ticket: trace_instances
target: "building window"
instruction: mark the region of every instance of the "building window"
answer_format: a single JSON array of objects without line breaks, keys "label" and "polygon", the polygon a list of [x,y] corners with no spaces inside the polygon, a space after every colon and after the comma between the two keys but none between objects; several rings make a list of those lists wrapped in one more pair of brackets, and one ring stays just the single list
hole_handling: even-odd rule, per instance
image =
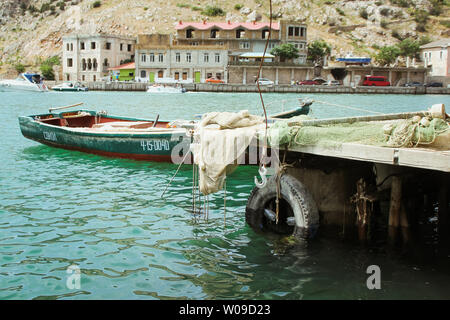
[{"label": "building window", "polygon": [[175,80],[179,80],[179,72],[175,72],[174,77]]},{"label": "building window", "polygon": [[93,75],[93,80],[95,83],[96,79],[96,75]]},{"label": "building window", "polygon": [[272,49],[275,48],[276,45],[277,44],[272,42],[268,44],[268,49]]},{"label": "building window", "polygon": [[288,27],[288,36],[293,36],[294,34],[294,27],[290,27],[292,26]]},{"label": "building window", "polygon": [[180,58],[181,60],[180,55],[181,57],[180,53],[177,52],[175,55],[175,60],[176,62],[180,62]]},{"label": "building window", "polygon": [[91,59],[88,59],[87,62],[87,66],[88,70],[91,70],[92,68],[92,64]]},{"label": "building window", "polygon": [[248,42],[240,42],[239,44],[239,48],[242,49],[249,49],[250,47],[250,43]]},{"label": "building window", "polygon": [[127,46],[127,51],[130,52],[132,51],[132,46],[133,45],[129,44]]},{"label": "building window", "polygon": [[220,80],[221,80],[222,74],[220,73],[216,73],[216,78]]},{"label": "building window", "polygon": [[155,61],[155,57],[154,53],[150,53],[149,57],[149,61],[152,62],[154,62]]},{"label": "building window", "polygon": [[81,50],[85,50],[85,43],[83,42],[80,43],[80,48]]},{"label": "building window", "polygon": [[220,63],[220,54],[219,53],[215,53],[215,61],[216,63]]},{"label": "building window", "polygon": [[85,75],[82,75],[82,81],[85,81]]},{"label": "building window", "polygon": [[299,27],[295,27],[294,30],[294,34],[296,37],[300,36],[300,28]]},{"label": "building window", "polygon": [[70,81],[70,74],[67,74],[66,77],[66,81]]},{"label": "building window", "polygon": [[68,67],[72,67],[73,65],[73,59],[72,58],[68,58],[67,61],[67,65]]},{"label": "building window", "polygon": [[207,79],[212,78],[212,73],[207,73]]},{"label": "building window", "polygon": [[70,51],[70,45],[68,42],[66,46],[66,51]]},{"label": "building window", "polygon": [[183,80],[187,80],[187,72],[183,72],[182,74],[182,78]]},{"label": "building window", "polygon": [[96,49],[96,42],[91,42],[91,49],[94,50]]},{"label": "building window", "polygon": [[105,47],[106,50],[110,50],[111,48],[111,43],[110,42],[106,42]]},{"label": "building window", "polygon": [[244,38],[245,36],[245,30],[243,29],[237,29],[236,32],[236,38]]},{"label": "building window", "polygon": [[217,29],[212,29],[210,32],[210,38],[215,38],[219,37],[219,30]]},{"label": "building window", "polygon": [[82,59],[82,71],[86,71],[87,67],[87,64],[85,59]]},{"label": "building window", "polygon": [[98,63],[97,64],[97,59],[94,58],[93,61],[93,70],[96,71],[97,71]]},{"label": "building window", "polygon": [[123,51],[123,43],[120,43],[120,51]]},{"label": "building window", "polygon": [[209,62],[209,53],[204,53],[204,62],[207,63]]},{"label": "building window", "polygon": [[108,65],[109,67],[108,61],[107,57],[106,59],[105,57],[103,64],[103,66],[107,67]]},{"label": "building window", "polygon": [[158,56],[158,60],[159,62],[163,62],[164,61],[164,57],[162,53],[159,53]]},{"label": "building window", "polygon": [[199,44],[199,42],[195,41],[196,42],[191,42],[190,45],[194,46],[198,46]]},{"label": "building window", "polygon": [[186,62],[190,63],[192,58],[191,55],[191,53],[186,53]]},{"label": "building window", "polygon": [[142,77],[140,78],[146,78],[146,70],[141,70],[140,76]]},{"label": "building window", "polygon": [[262,38],[263,39],[264,39],[268,38],[269,34],[269,30],[266,29],[262,31],[262,36],[261,34]]},{"label": "building window", "polygon": [[163,78],[163,71],[161,70],[159,71],[158,72],[158,78]]},{"label": "building window", "polygon": [[146,61],[146,54],[141,54],[141,62],[145,63]]},{"label": "building window", "polygon": [[187,29],[186,32],[186,38],[193,38],[194,36],[194,30],[192,29]]},{"label": "building window", "polygon": [[300,29],[301,34],[300,35],[301,37],[305,37],[306,35],[306,28],[302,27]]}]

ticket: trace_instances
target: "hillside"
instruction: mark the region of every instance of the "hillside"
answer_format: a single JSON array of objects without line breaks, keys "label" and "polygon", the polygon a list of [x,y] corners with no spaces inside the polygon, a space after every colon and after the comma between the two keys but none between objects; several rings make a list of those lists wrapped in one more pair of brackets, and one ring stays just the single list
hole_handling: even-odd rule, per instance
[{"label": "hillside", "polygon": [[[7,75],[15,74],[14,65],[21,63],[27,67],[36,69],[42,59],[61,54],[62,36],[74,33],[88,34],[101,32],[110,34],[135,35],[142,33],[173,33],[173,24],[180,20],[187,21],[217,20],[250,21],[256,18],[268,22],[269,12],[269,0],[233,0],[229,1],[219,0],[97,0],[2,0],[0,4],[0,74]],[[308,41],[316,39],[324,39],[333,46],[332,56],[340,55],[350,52],[367,55],[373,54],[381,46],[397,43],[401,39],[409,37],[417,39],[427,37],[430,41],[450,36],[449,0],[378,0],[356,1],[332,0],[273,0],[273,12],[275,17],[305,22],[308,26]],[[223,16],[210,17],[201,12],[209,5],[219,7],[224,11]],[[434,14],[420,20],[420,9]],[[96,7],[95,2],[101,6]],[[440,6],[435,5],[442,2]]]}]

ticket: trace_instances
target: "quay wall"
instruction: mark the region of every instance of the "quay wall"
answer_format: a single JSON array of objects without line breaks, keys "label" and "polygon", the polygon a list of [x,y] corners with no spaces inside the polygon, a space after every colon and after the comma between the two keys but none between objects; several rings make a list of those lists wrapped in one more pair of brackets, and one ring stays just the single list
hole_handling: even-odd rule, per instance
[{"label": "quay wall", "polygon": [[[346,86],[306,86],[275,85],[271,86],[260,86],[262,92],[291,93],[318,93],[371,94],[450,94],[450,88],[428,87],[374,87],[358,86],[354,87]],[[219,84],[194,83],[181,85],[189,91],[200,92],[258,92],[256,84]],[[89,82],[85,84],[91,91],[145,91],[150,84],[141,82]]]}]

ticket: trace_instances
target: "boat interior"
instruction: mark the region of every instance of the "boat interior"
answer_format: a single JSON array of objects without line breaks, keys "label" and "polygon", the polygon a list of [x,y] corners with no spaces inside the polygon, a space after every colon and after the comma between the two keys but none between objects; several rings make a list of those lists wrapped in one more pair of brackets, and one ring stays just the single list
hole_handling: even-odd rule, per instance
[{"label": "boat interior", "polygon": [[104,132],[115,131],[113,132],[122,131],[138,132],[141,131],[163,131],[176,129],[178,127],[166,121],[159,121],[159,116],[157,116],[155,120],[146,120],[128,119],[113,117],[106,115],[83,111],[74,111],[72,112],[65,112],[57,114],[48,114],[36,116],[33,116],[33,120],[50,125],[61,127],[65,127],[69,129],[81,129],[87,131],[95,131]]}]

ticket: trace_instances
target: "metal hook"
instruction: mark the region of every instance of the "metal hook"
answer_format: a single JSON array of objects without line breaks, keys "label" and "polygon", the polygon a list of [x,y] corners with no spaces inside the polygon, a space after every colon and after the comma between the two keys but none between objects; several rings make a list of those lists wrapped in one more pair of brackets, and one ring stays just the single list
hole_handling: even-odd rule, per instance
[{"label": "metal hook", "polygon": [[266,175],[267,173],[267,169],[263,166],[261,166],[258,172],[259,172],[260,175],[262,180],[263,181],[259,182],[257,177],[255,175],[254,180],[256,187],[261,188],[265,187],[265,186],[267,183],[267,179]]}]

